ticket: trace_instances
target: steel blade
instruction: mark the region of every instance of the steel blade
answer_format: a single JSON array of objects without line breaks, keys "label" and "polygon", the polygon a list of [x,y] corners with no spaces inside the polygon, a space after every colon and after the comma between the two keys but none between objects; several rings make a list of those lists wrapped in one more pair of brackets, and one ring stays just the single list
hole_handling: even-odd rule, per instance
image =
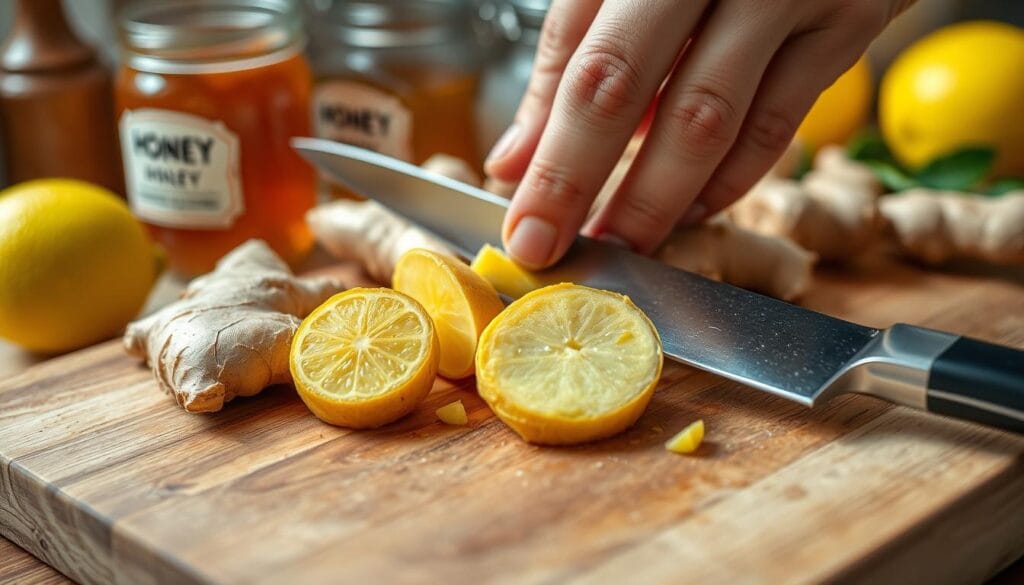
[{"label": "steel blade", "polygon": [[[839,371],[876,335],[878,331],[696,275],[607,244],[580,237],[560,264],[536,275],[544,282],[572,282],[627,294],[649,316],[661,334],[665,355],[682,362],[810,406]],[[293,146],[316,166],[355,191],[378,202],[452,243],[462,253],[471,257],[484,242],[500,246],[500,229],[508,201],[485,191],[430,173],[410,164],[362,149],[325,140],[301,138],[292,140]]]},{"label": "steel blade", "polygon": [[368,150],[332,141],[312,138],[293,138],[291,144],[301,155],[335,180],[367,198],[374,199],[398,214],[440,236],[467,258],[472,258],[484,243],[496,244],[500,242],[501,227],[508,201],[494,194],[422,169],[414,165]]}]

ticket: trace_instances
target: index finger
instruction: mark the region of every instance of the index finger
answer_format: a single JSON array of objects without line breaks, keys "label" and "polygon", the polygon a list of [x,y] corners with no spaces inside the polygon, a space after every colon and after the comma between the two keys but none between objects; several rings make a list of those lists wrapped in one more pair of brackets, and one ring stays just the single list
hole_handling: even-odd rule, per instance
[{"label": "index finger", "polygon": [[707,1],[679,3],[675,0],[649,0],[645,2],[605,2],[583,40],[571,59],[559,84],[552,111],[539,144],[505,218],[503,238],[509,254],[524,266],[536,269],[550,266],[565,253],[579,231],[591,203],[620,156],[662,81],[671,69],[679,52],[701,17]]}]

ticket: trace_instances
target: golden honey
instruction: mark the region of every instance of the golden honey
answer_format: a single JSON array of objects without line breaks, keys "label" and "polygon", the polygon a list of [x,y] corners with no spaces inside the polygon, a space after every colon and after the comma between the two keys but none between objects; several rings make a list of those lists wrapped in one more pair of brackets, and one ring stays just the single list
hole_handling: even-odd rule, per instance
[{"label": "golden honey", "polygon": [[419,165],[437,152],[460,157],[479,170],[481,164],[474,118],[474,106],[478,88],[479,71],[470,4],[455,1],[421,0],[352,0],[345,2],[328,2],[318,9],[315,4],[309,21],[312,35],[311,54],[316,82],[313,94],[313,127],[318,136],[360,146]]},{"label": "golden honey", "polygon": [[304,40],[300,16],[286,0],[231,1],[227,0],[184,1],[175,3],[145,3],[132,6],[122,19],[121,39],[125,55],[116,83],[116,102],[129,201],[134,212],[166,250],[171,268],[180,274],[193,275],[209,271],[221,256],[249,238],[262,238],[288,262],[299,262],[311,248],[313,240],[304,220],[305,212],[315,204],[316,182],[314,171],[288,146],[290,137],[310,135],[311,72],[302,51]]}]

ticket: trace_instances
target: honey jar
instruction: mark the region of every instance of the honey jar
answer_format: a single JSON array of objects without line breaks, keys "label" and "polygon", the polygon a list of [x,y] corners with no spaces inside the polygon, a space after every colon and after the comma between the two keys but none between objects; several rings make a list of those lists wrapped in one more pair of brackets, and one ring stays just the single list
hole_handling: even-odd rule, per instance
[{"label": "honey jar", "polygon": [[368,148],[418,165],[434,153],[445,153],[465,160],[475,169],[482,165],[475,138],[474,105],[478,82],[478,51],[474,26],[475,13],[471,3],[460,0],[313,0],[310,4],[311,59],[316,80],[313,95],[313,126],[318,136]]},{"label": "honey jar", "polygon": [[301,11],[289,0],[180,0],[174,3],[151,1],[128,5],[119,18],[122,64],[115,83],[116,104],[127,191],[132,210],[167,251],[170,266],[184,276],[208,272],[222,255],[248,238],[261,238],[290,263],[300,261],[314,243],[303,217],[316,201],[315,172],[288,146],[290,137],[310,135],[311,72],[303,52],[305,40]]}]

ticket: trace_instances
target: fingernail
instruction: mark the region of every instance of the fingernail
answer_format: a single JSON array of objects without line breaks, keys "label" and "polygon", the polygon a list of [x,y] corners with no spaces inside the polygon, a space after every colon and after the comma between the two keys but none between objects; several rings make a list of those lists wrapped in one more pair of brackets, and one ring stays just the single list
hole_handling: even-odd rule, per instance
[{"label": "fingernail", "polygon": [[518,123],[514,123],[506,129],[506,130],[496,143],[487,157],[485,162],[488,163],[500,159],[510,152],[518,139],[520,132],[520,127]]},{"label": "fingernail", "polygon": [[526,216],[518,221],[508,241],[508,250],[514,260],[529,268],[541,268],[546,266],[556,245],[557,231],[554,225],[542,219],[532,216]]},{"label": "fingernail", "polygon": [[600,234],[597,239],[601,241],[624,249],[631,250],[633,246],[623,238],[615,234],[608,232]]},{"label": "fingernail", "polygon": [[690,227],[703,219],[708,209],[703,204],[697,203],[691,206],[682,217],[679,222],[679,225],[686,227]]}]

